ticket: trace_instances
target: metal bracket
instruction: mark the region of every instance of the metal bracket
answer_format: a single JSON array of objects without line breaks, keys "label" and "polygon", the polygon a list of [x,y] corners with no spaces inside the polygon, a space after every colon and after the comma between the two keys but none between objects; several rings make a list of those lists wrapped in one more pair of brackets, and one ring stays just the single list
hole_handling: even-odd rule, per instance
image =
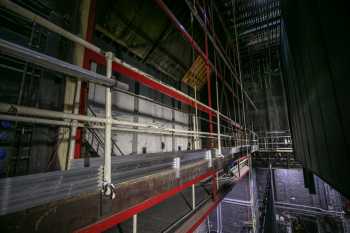
[{"label": "metal bracket", "polygon": [[211,150],[207,150],[205,153],[205,159],[208,160],[208,168],[211,168],[212,166],[212,155]]},{"label": "metal bracket", "polygon": [[175,157],[173,160],[173,168],[175,169],[176,173],[176,178],[180,178],[180,165],[181,167],[180,157]]}]

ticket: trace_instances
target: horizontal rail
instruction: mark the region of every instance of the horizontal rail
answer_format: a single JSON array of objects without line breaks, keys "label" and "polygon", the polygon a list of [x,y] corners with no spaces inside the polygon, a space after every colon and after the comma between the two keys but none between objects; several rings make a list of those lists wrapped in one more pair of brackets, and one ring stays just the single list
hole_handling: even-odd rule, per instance
[{"label": "horizontal rail", "polygon": [[[0,113],[5,113],[0,115],[0,119],[16,121],[49,125],[73,126],[90,128],[103,129],[106,119],[104,118],[62,112],[15,105],[3,103],[0,103]],[[125,128],[119,127],[112,127],[112,130],[122,131],[137,132],[157,134],[166,134],[173,135],[180,134],[190,136],[194,134],[198,134],[204,137],[213,136],[217,136],[217,133],[212,133],[200,131],[199,132],[195,131],[161,127],[157,125],[153,124],[139,123],[112,119],[112,124],[121,126],[126,127],[139,127],[144,129],[144,132],[140,129]],[[233,138],[234,136],[229,135],[221,134],[221,137]],[[71,120],[74,122],[58,121],[56,119],[64,119]],[[74,121],[84,122],[85,124],[79,123]],[[43,117],[41,118],[32,118],[34,117]]]},{"label": "horizontal rail", "polygon": [[13,43],[7,41],[0,38],[0,52],[9,56],[17,58],[43,67],[48,69],[68,75],[72,77],[79,78],[83,80],[106,86],[112,86],[115,84],[115,80],[106,78],[105,76],[96,73],[71,64],[58,59],[35,51]]}]

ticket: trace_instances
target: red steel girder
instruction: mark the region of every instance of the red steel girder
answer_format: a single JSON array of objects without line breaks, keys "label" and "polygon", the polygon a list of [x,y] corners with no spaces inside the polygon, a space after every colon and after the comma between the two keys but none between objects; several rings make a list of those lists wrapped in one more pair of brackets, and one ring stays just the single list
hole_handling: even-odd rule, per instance
[{"label": "red steel girder", "polygon": [[73,233],[94,233],[101,232],[105,231],[118,224],[125,221],[130,218],[134,215],[139,213],[156,205],[171,197],[187,188],[191,187],[194,184],[196,184],[203,180],[212,176],[213,190],[215,196],[216,192],[216,171],[211,170],[191,180],[173,188],[163,193],[159,194],[136,205],[130,208],[110,216],[103,219],[95,223],[80,229]]},{"label": "red steel girder", "polygon": [[[119,63],[113,62],[112,66],[112,70],[130,78],[150,88],[158,91],[185,104],[193,107],[199,110],[208,114],[211,114],[214,119],[216,116],[216,111],[206,105],[197,103],[194,100],[194,99],[182,93],[174,88],[167,85],[161,83],[139,72]],[[104,56],[99,53],[95,52],[91,50],[87,49],[85,55],[88,62],[95,62],[100,65],[106,65],[106,60]],[[237,123],[227,117],[222,116],[222,120],[223,119],[230,124],[234,125],[237,129],[242,127]]]}]

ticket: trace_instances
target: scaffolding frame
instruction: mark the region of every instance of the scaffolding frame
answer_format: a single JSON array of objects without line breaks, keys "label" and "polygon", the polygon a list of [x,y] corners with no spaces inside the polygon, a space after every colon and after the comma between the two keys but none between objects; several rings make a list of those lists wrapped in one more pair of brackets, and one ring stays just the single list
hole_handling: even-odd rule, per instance
[{"label": "scaffolding frame", "polygon": [[[41,17],[7,0],[1,0],[0,5],[54,32],[65,38],[86,48],[84,60],[89,64],[93,61],[102,65],[106,65],[107,71],[105,76],[96,73],[60,60],[34,51],[7,41],[0,39],[0,52],[9,56],[17,58],[40,66],[50,70],[65,74],[70,77],[76,78],[78,86],[80,86],[81,81],[91,82],[97,84],[102,85],[106,88],[105,105],[105,110],[106,114],[104,118],[83,115],[76,111],[72,114],[23,106],[0,103],[0,119],[50,125],[57,125],[67,127],[71,127],[70,152],[70,159],[72,159],[73,149],[75,146],[75,138],[77,128],[93,128],[105,130],[105,138],[103,184],[102,190],[105,195],[115,199],[115,188],[111,181],[111,134],[112,130],[124,130],[147,133],[174,134],[183,135],[193,137],[212,137],[218,139],[218,153],[215,155],[221,157],[221,137],[227,137],[231,139],[235,137],[234,135],[226,135],[220,133],[220,118],[227,122],[236,129],[245,131],[247,130],[229,117],[223,114],[219,111],[210,107],[190,96],[153,78],[153,77],[115,57],[112,52],[106,52],[87,41],[63,29]],[[117,72],[143,84],[181,102],[217,118],[217,133],[198,131],[198,127],[193,130],[182,130],[171,128],[166,128],[153,124],[138,123],[118,120],[112,118],[111,112],[112,110],[111,89],[115,84],[115,80],[112,79],[112,72]],[[177,187],[176,190],[171,190],[169,196],[202,180],[209,177],[213,178],[213,192],[216,196],[217,186],[217,172],[213,171],[198,177],[182,186]],[[133,216],[134,224],[137,224],[137,217],[136,212],[131,212],[127,215],[117,217],[120,219]],[[155,197],[154,205],[167,198],[167,194],[159,198]],[[241,85],[241,92],[243,96],[243,89]],[[76,94],[80,94],[79,87]],[[217,89],[217,101],[219,101],[218,94]],[[219,78],[219,74],[216,70],[216,74]],[[247,139],[243,140],[247,144]],[[207,57],[207,63],[210,63]]]}]

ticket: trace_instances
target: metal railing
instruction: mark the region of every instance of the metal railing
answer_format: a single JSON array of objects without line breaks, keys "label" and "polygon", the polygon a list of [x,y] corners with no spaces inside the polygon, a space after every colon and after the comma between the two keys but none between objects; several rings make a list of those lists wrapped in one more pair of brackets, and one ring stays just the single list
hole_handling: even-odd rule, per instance
[{"label": "metal railing", "polygon": [[[58,59],[35,51],[5,40],[0,39],[0,51],[1,53],[39,66],[49,70],[64,74],[63,78],[70,77],[76,79],[77,83],[75,105],[79,104],[80,85],[81,81],[89,82],[104,86],[106,90],[105,99],[105,113],[104,117],[81,115],[75,106],[73,113],[67,113],[4,103],[0,103],[0,119],[5,120],[46,125],[53,125],[71,128],[69,152],[69,159],[73,158],[75,143],[75,139],[77,128],[87,128],[87,130],[98,143],[99,147],[103,148],[104,170],[103,168],[104,193],[107,195],[112,192],[111,173],[111,157],[114,147],[119,150],[117,146],[113,145],[112,136],[112,131],[119,131],[164,134],[165,135],[179,135],[197,138],[201,137],[206,138],[217,138],[219,155],[221,154],[221,138],[235,139],[237,135],[229,134],[222,134],[220,131],[220,118],[229,123],[232,127],[238,130],[247,131],[247,129],[243,129],[240,125],[219,111],[208,106],[198,100],[186,94],[155,79],[151,76],[117,58],[110,52],[106,52],[87,41],[61,28],[45,19],[10,1],[6,0],[1,0],[0,5],[32,21],[69,40],[86,48],[92,53],[96,55],[99,60],[106,65],[106,75],[102,75]],[[153,88],[158,87],[159,91],[167,92],[172,98],[179,99],[198,110],[217,115],[217,133],[209,132],[199,131],[198,127],[192,130],[186,130],[174,128],[167,128],[151,123],[142,123],[119,120],[112,117],[112,105],[111,90],[116,82],[112,77],[112,71],[113,67],[119,67],[118,72],[125,70],[136,80],[145,83],[151,83]],[[104,137],[98,133],[95,129],[104,130]],[[99,152],[100,148],[96,150]]]},{"label": "metal railing", "polygon": [[259,133],[258,143],[259,147],[259,152],[274,152],[289,153],[293,152],[293,144],[291,135],[289,131],[273,131],[269,132]]}]

